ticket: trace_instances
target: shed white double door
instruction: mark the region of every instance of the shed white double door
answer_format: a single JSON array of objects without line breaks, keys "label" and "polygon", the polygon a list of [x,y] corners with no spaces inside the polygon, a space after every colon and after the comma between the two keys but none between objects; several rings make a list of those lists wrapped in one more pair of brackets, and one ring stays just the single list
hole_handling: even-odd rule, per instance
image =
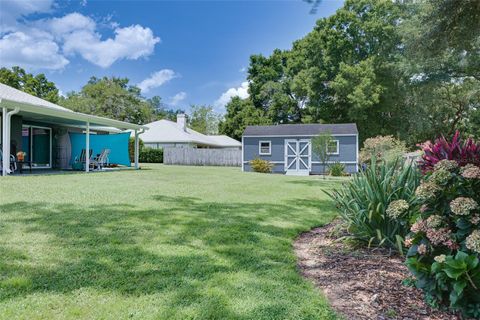
[{"label": "shed white double door", "polygon": [[307,139],[286,139],[284,148],[285,152],[285,171],[287,175],[309,175],[311,168],[311,140]]}]

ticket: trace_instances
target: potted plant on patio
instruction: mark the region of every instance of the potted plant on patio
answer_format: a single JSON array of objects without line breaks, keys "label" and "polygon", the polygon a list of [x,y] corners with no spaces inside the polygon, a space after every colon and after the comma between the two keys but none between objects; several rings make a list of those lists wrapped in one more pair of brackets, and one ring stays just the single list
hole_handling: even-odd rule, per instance
[{"label": "potted plant on patio", "polygon": [[26,152],[20,151],[16,153],[17,161],[20,162],[24,162],[26,156]]}]

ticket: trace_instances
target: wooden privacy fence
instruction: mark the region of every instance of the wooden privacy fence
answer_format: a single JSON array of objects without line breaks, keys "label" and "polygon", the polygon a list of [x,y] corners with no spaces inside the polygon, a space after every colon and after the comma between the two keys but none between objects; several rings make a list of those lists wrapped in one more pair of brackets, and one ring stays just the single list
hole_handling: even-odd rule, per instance
[{"label": "wooden privacy fence", "polygon": [[242,150],[220,149],[208,149],[182,148],[168,147],[164,149],[164,164],[169,165],[185,165],[208,166],[241,166]]}]

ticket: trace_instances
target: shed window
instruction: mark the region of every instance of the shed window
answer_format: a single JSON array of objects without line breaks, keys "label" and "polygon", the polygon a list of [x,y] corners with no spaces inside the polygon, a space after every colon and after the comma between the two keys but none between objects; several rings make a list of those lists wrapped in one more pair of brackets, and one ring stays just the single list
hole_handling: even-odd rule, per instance
[{"label": "shed window", "polygon": [[339,141],[337,140],[330,140],[327,145],[327,153],[331,155],[338,155],[339,153]]},{"label": "shed window", "polygon": [[259,154],[262,155],[271,155],[271,141],[259,141]]}]

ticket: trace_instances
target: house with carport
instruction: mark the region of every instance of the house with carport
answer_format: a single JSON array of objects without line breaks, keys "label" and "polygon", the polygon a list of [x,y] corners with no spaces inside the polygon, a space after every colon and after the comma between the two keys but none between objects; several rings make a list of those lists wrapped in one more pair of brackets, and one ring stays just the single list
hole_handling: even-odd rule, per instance
[{"label": "house with carport", "polygon": [[[0,83],[1,149],[2,176],[12,173],[12,161],[17,161],[16,156],[19,152],[26,155],[20,165],[31,170],[44,169],[71,169],[74,159],[79,156],[82,150],[88,150],[92,153],[96,154],[107,148],[111,150],[110,161],[127,167],[132,166],[128,154],[128,143],[131,131],[123,132],[130,129],[136,139],[135,147],[134,168],[138,168],[139,143],[138,136],[149,128],[144,126],[97,116],[76,112]],[[90,171],[90,157],[86,155],[84,168],[86,172]]]}]

